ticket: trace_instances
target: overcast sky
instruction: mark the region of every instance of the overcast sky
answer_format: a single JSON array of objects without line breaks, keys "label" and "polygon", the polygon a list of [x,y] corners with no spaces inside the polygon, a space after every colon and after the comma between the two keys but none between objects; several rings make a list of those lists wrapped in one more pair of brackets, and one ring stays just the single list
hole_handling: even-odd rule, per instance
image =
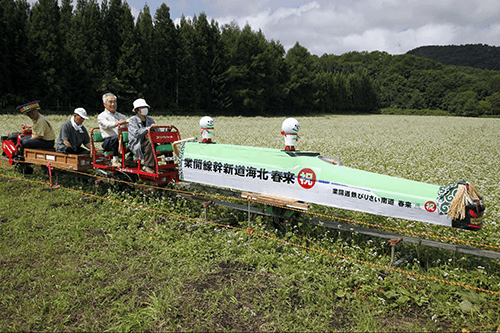
[{"label": "overcast sky", "polygon": [[169,6],[172,19],[177,22],[183,13],[187,17],[197,16],[202,12],[222,25],[234,21],[242,28],[248,23],[254,31],[261,29],[267,40],[279,41],[287,50],[297,42],[308,49],[310,53],[321,56],[325,53],[338,55],[351,51],[385,51],[391,54],[401,54],[420,46],[433,45],[486,44],[493,46],[500,46],[500,0],[325,0],[276,0],[272,1],[261,0],[127,0],[135,17],[143,9],[145,2],[149,5],[152,16],[163,1]]}]

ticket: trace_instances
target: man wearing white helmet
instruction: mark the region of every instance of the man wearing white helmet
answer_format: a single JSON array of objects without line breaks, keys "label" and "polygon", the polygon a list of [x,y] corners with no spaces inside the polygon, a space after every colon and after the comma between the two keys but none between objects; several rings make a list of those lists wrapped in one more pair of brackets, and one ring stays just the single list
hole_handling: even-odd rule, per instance
[{"label": "man wearing white helmet", "polygon": [[113,152],[112,162],[112,166],[117,167],[122,167],[119,158],[120,155],[119,150],[119,146],[118,127],[127,122],[127,117],[117,111],[117,99],[115,95],[111,93],[105,93],[102,98],[105,110],[98,115],[98,121],[102,137],[103,137],[104,141],[102,145],[103,150]]},{"label": "man wearing white helmet", "polygon": [[140,159],[143,165],[142,170],[149,173],[155,173],[156,166],[153,148],[150,140],[147,138],[148,130],[157,126],[152,118],[148,116],[149,110],[149,106],[144,99],[136,99],[133,103],[133,112],[136,114],[130,118],[128,127],[129,137],[129,148],[133,155]]},{"label": "man wearing white helmet", "polygon": [[[56,151],[60,153],[69,154],[88,154],[91,147],[89,133],[83,125],[84,120],[88,119],[86,110],[82,108],[76,108],[70,120],[63,123],[57,140]],[[83,148],[83,144],[87,149]]]}]

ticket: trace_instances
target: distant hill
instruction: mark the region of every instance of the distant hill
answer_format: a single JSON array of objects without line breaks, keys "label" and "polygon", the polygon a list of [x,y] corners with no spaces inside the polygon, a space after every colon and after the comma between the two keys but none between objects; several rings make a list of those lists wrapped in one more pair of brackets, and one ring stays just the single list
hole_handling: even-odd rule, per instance
[{"label": "distant hill", "polygon": [[468,66],[481,69],[500,70],[500,47],[491,46],[480,44],[457,45],[446,46],[424,46],[408,51],[407,54],[423,57],[445,65]]}]

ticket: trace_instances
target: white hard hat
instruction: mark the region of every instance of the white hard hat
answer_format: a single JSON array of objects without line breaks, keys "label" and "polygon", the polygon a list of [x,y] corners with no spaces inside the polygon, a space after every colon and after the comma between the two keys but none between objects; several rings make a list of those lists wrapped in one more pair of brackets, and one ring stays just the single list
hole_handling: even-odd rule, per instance
[{"label": "white hard hat", "polygon": [[84,119],[89,119],[87,115],[87,113],[85,109],[83,108],[77,108],[74,110],[74,114],[78,114],[80,116]]},{"label": "white hard hat", "polygon": [[205,116],[200,119],[200,127],[205,128],[213,128],[214,126],[214,120],[209,116]]},{"label": "white hard hat", "polygon": [[300,127],[300,125],[298,121],[294,118],[288,118],[284,120],[282,124],[282,131],[286,132],[287,133],[295,133],[299,131]]},{"label": "white hard hat", "polygon": [[136,99],[133,103],[134,109],[133,107],[134,111],[136,108],[143,107],[151,107],[146,103],[145,99]]}]

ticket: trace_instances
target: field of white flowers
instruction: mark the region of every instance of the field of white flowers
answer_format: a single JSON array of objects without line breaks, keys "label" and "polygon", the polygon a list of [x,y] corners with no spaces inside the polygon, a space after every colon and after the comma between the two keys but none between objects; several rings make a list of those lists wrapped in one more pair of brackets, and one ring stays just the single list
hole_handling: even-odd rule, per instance
[{"label": "field of white flowers", "polygon": [[[315,117],[296,117],[300,124],[298,149],[320,152],[322,155],[335,156],[341,159],[343,165],[368,171],[440,185],[448,185],[460,180],[472,181],[485,199],[487,209],[482,230],[477,233],[443,227],[433,227],[423,223],[411,223],[389,219],[383,222],[388,225],[437,234],[441,236],[447,236],[478,243],[500,246],[498,235],[500,231],[498,202],[500,202],[500,166],[497,159],[500,154],[500,119],[443,117],[401,116],[379,115],[356,116],[331,115]],[[275,148],[284,148],[284,138],[280,135],[283,118],[215,118],[215,142]],[[166,119],[178,126],[184,138],[192,136],[199,136],[198,118],[185,117]],[[363,218],[363,214],[350,214],[355,218]]]},{"label": "field of white flowers", "polygon": [[[149,252],[151,237],[168,240],[170,246],[163,246],[168,242],[156,242],[159,251],[147,258],[164,258],[166,248],[175,250],[175,260],[179,260],[179,248],[193,254],[202,262],[195,265],[205,265],[208,259],[199,255],[206,252],[217,253],[216,258],[226,255],[233,260],[259,262],[262,266],[259,271],[291,279],[296,276],[308,276],[296,284],[294,279],[292,286],[301,285],[309,298],[304,309],[311,310],[303,318],[313,318],[311,323],[297,317],[297,321],[305,323],[302,330],[331,330],[333,326],[320,326],[313,314],[328,315],[339,306],[362,315],[356,330],[367,331],[435,331],[442,326],[448,329],[460,327],[463,332],[500,330],[499,303],[500,280],[498,275],[500,262],[421,246],[399,245],[396,254],[398,258],[412,251],[414,255],[401,269],[414,275],[408,277],[402,274],[387,275],[384,267],[389,265],[390,258],[387,241],[361,236],[352,236],[331,230],[315,229],[307,243],[335,254],[328,256],[295,248],[287,249],[267,239],[252,237],[252,246],[257,250],[248,257],[245,232],[215,228],[197,233],[190,231],[187,235],[201,244],[193,250],[193,244],[180,242],[172,246],[172,230],[155,226],[149,230],[137,229],[135,237],[144,241]],[[345,166],[388,175],[441,185],[448,185],[460,180],[472,181],[485,199],[486,210],[483,228],[476,232],[418,222],[383,217],[313,206],[313,211],[373,224],[421,233],[420,238],[444,237],[454,244],[478,247],[482,244],[490,245],[484,249],[499,252],[499,207],[500,168],[496,162],[500,152],[500,119],[379,115],[354,116],[340,115],[296,117],[300,123],[298,149],[318,152],[326,156],[337,156]],[[242,118],[215,117],[214,142],[283,149],[284,140],[280,133],[284,118],[272,117]],[[199,117],[155,117],[154,112],[151,116],[161,125],[174,124],[180,131],[182,138],[200,137]],[[0,135],[20,129],[20,124],[31,120],[20,115],[0,115]],[[112,191],[107,193],[110,199],[140,205],[145,201],[144,192],[117,193]],[[202,209],[194,204],[178,203],[170,209],[186,208],[179,213],[200,216]],[[151,197],[148,207],[162,211],[175,199]],[[410,328],[402,324],[392,323],[395,314],[403,311],[410,318],[418,318]],[[57,132],[68,116],[56,116],[50,115],[49,119]],[[296,244],[306,242],[302,230],[285,238]],[[254,225],[256,230],[274,237],[273,231],[258,220]],[[97,126],[97,113],[84,123],[88,130]],[[150,213],[129,210],[124,214],[129,218],[131,214],[146,215]],[[284,323],[293,323],[297,309],[295,309]],[[170,308],[171,296],[161,303],[162,308]],[[475,292],[472,288],[484,288],[494,294]],[[292,330],[297,327],[280,325],[281,329]],[[143,312],[125,311],[143,317]],[[387,329],[386,321],[391,323],[395,329]],[[415,279],[422,274],[429,279]],[[123,233],[133,232],[128,228],[124,228]],[[17,292],[14,287],[6,295]],[[128,319],[119,319],[124,326]],[[202,236],[211,240],[210,246]],[[104,253],[112,253],[106,246]],[[310,304],[318,305],[320,309],[313,308]],[[274,308],[269,311],[275,316]],[[89,287],[95,289],[93,282]],[[272,299],[266,294],[265,299]],[[153,278],[160,274],[155,272]]]},{"label": "field of white flowers", "polygon": [[[473,232],[429,225],[424,223],[401,221],[394,219],[384,219],[383,223],[388,226],[399,227],[477,243],[500,246],[498,235],[500,228],[498,221],[500,211],[497,204],[500,200],[500,166],[497,159],[500,154],[500,119],[379,115],[354,116],[346,115],[329,115],[312,117],[296,117],[300,124],[299,139],[297,149],[315,151],[323,155],[339,157],[344,166],[440,185],[448,185],[460,180],[467,180],[475,184],[480,194],[485,198],[486,210],[482,231]],[[214,117],[215,129],[213,136],[214,142],[273,148],[284,148],[284,139],[280,133],[283,117]],[[200,137],[199,117],[188,116],[156,117],[151,115],[159,125],[173,124],[179,129],[182,138]],[[21,122],[31,122],[26,116],[17,115],[0,115],[0,132],[3,136],[9,132],[19,130]],[[58,133],[60,126],[70,117],[52,114],[48,118]],[[97,115],[90,115],[90,119],[83,124],[89,129],[97,126]],[[356,219],[364,218],[364,214],[354,213],[348,217]]]}]

